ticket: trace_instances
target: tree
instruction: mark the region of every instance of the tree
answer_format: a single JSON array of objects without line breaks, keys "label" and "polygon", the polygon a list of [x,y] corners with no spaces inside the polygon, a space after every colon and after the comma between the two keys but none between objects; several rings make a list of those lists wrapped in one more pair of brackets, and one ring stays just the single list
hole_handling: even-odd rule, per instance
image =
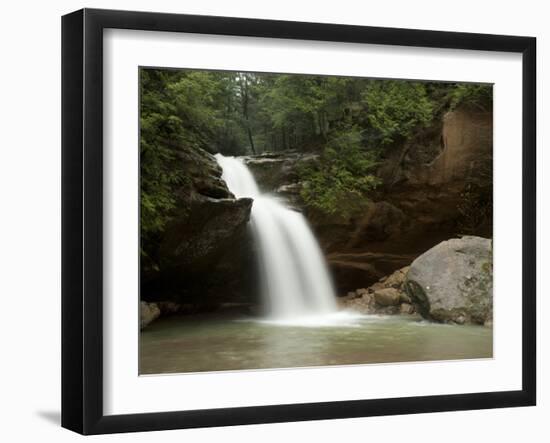
[{"label": "tree", "polygon": [[250,85],[254,83],[255,79],[254,74],[246,73],[237,73],[237,82],[239,86],[239,95],[241,104],[241,108],[245,126],[249,141],[251,150],[256,155],[251,127],[249,116],[249,106],[251,98],[251,87]]},{"label": "tree", "polygon": [[492,85],[482,84],[458,84],[449,92],[450,100],[450,108],[454,109],[461,105],[467,107],[473,108],[479,111],[487,112],[488,111],[492,111]]},{"label": "tree", "polygon": [[344,202],[351,211],[359,198],[366,199],[379,182],[374,176],[373,167],[382,155],[417,133],[439,121],[444,112],[464,105],[482,111],[491,110],[492,86],[488,85],[373,79],[311,75],[184,70],[140,69],[140,89],[142,228],[147,235],[161,232],[175,206],[174,192],[186,182],[186,172],[177,167],[178,154],[183,149],[202,149],[212,153],[220,152],[226,155],[240,155],[291,150],[320,153],[320,159],[316,166],[303,172],[304,187],[303,196],[306,202],[319,210],[330,212],[342,209]]},{"label": "tree", "polygon": [[300,194],[307,206],[311,207],[323,213],[331,214],[338,213],[343,217],[348,217],[368,204],[370,192],[380,184],[380,180],[371,173],[376,165],[376,155],[363,146],[361,134],[357,129],[342,134],[329,141],[318,160],[312,165],[305,166],[300,173],[304,184]]},{"label": "tree", "polygon": [[362,95],[365,103],[369,124],[382,145],[388,145],[397,140],[409,137],[415,129],[425,127],[431,122],[434,115],[434,104],[427,94],[424,83],[396,80],[371,80]]}]

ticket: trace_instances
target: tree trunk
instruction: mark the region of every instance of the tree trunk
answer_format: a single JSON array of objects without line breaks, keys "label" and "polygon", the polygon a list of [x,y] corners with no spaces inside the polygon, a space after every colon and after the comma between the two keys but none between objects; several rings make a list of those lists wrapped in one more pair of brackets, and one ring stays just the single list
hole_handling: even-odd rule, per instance
[{"label": "tree trunk", "polygon": [[248,113],[248,103],[249,99],[248,92],[248,81],[246,76],[241,76],[240,80],[241,98],[242,110],[244,118],[246,122],[246,128],[250,145],[251,150],[253,154],[256,154],[255,146],[254,145],[252,133]]},{"label": "tree trunk", "polygon": [[282,129],[282,134],[283,150],[288,150],[287,137],[287,133],[284,126],[280,129]]},{"label": "tree trunk", "polygon": [[253,139],[252,133],[249,125],[247,120],[247,130],[250,146],[253,153],[253,154],[257,154],[254,144]]}]

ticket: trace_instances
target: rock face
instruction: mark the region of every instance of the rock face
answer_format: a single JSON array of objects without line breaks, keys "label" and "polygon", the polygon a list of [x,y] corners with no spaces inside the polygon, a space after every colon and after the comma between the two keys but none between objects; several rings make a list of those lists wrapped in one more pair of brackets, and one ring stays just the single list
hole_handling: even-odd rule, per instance
[{"label": "rock face", "polygon": [[181,162],[187,178],[186,183],[178,190],[176,208],[171,219],[158,239],[150,263],[142,258],[141,275],[142,299],[149,302],[172,301],[184,305],[190,305],[197,310],[210,310],[223,303],[230,301],[240,302],[253,295],[254,258],[248,230],[248,224],[252,203],[251,199],[235,199],[222,179],[222,171],[213,156],[205,151],[196,148],[181,150]]},{"label": "rock face", "polygon": [[492,240],[473,236],[466,236],[459,239],[452,239],[439,244],[417,258],[411,265],[405,280],[405,286],[407,293],[417,307],[423,317],[440,322],[451,322],[459,324],[467,323],[484,324],[492,321],[493,287],[492,256]]},{"label": "rock face", "polygon": [[238,240],[242,240],[249,217],[253,199],[243,198],[238,200],[232,199],[208,199],[196,201],[190,205],[189,212],[175,219],[166,230],[160,249],[161,267],[168,268],[176,267],[191,272],[209,268]]},{"label": "rock face", "polygon": [[290,151],[282,153],[271,153],[252,156],[244,157],[244,161],[254,176],[262,192],[273,193],[285,198],[288,203],[296,209],[300,209],[303,204],[300,194],[301,188],[300,178],[298,172],[301,166],[308,163],[316,160],[318,154],[309,154]]},{"label": "rock face", "polygon": [[244,157],[244,161],[253,174],[260,187],[263,192],[276,192],[280,187],[291,184],[296,184],[299,180],[298,170],[299,165],[308,162],[313,161],[317,158],[317,154],[308,154],[291,151],[287,151],[283,153],[269,153],[252,156]]},{"label": "rock face", "polygon": [[166,230],[159,252],[160,266],[163,271],[162,286],[158,292],[160,299],[168,299],[182,303],[200,304],[204,310],[211,310],[218,304],[231,301],[243,301],[251,292],[252,283],[243,269],[254,271],[253,253],[247,228],[252,204],[252,199],[210,199],[193,202],[190,206],[189,213],[175,219]]}]

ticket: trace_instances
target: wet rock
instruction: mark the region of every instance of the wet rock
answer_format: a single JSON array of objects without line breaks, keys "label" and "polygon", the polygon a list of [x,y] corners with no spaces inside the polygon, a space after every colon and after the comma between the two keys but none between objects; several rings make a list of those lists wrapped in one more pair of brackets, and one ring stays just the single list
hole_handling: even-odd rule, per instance
[{"label": "wet rock", "polygon": [[395,315],[399,313],[400,311],[400,307],[395,305],[391,306],[388,306],[380,307],[376,309],[376,314],[381,315]]},{"label": "wet rock", "polygon": [[400,313],[403,314],[413,314],[414,312],[414,308],[411,304],[407,303],[401,303],[400,308]]},{"label": "wet rock", "polygon": [[347,309],[351,309],[355,311],[365,315],[372,314],[376,313],[376,308],[374,298],[371,294],[365,294],[361,297],[351,299],[347,299],[346,297],[340,299],[339,302],[342,307]]},{"label": "wet rock", "polygon": [[361,298],[367,303],[369,304],[373,304],[375,303],[374,294],[370,293],[364,293]]},{"label": "wet rock", "polygon": [[[405,266],[382,278],[378,281],[367,288],[360,288],[341,298],[345,300],[344,305],[350,308],[366,314],[380,314],[387,315],[400,313],[401,305],[409,305],[411,308],[403,307],[404,310],[411,314],[415,312],[412,302],[404,290],[403,283],[409,267]],[[350,296],[349,294],[355,294],[355,297]],[[361,301],[354,298],[360,297]]]},{"label": "wet rock", "polygon": [[458,315],[453,318],[452,321],[457,324],[462,325],[466,322],[466,316],[464,315]]},{"label": "wet rock", "polygon": [[360,297],[356,292],[352,291],[351,291],[346,294],[346,295],[342,297],[342,300],[352,300],[357,298]]},{"label": "wet rock", "polygon": [[412,304],[412,300],[411,299],[406,292],[402,289],[400,292],[400,301],[401,303]]}]

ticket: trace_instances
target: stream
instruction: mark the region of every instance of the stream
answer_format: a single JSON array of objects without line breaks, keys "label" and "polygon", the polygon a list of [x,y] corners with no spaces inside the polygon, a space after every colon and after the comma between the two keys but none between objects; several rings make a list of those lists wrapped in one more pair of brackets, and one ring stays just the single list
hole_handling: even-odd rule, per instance
[{"label": "stream", "polygon": [[141,332],[140,349],[140,374],[181,373],[192,372],[274,368],[313,367],[318,366],[465,359],[492,358],[493,342],[492,328],[470,325],[449,325],[426,322],[415,316],[364,316],[339,312],[330,317],[324,316],[317,321],[310,317],[308,321],[275,321],[204,314],[195,316],[177,316],[161,318]]}]

